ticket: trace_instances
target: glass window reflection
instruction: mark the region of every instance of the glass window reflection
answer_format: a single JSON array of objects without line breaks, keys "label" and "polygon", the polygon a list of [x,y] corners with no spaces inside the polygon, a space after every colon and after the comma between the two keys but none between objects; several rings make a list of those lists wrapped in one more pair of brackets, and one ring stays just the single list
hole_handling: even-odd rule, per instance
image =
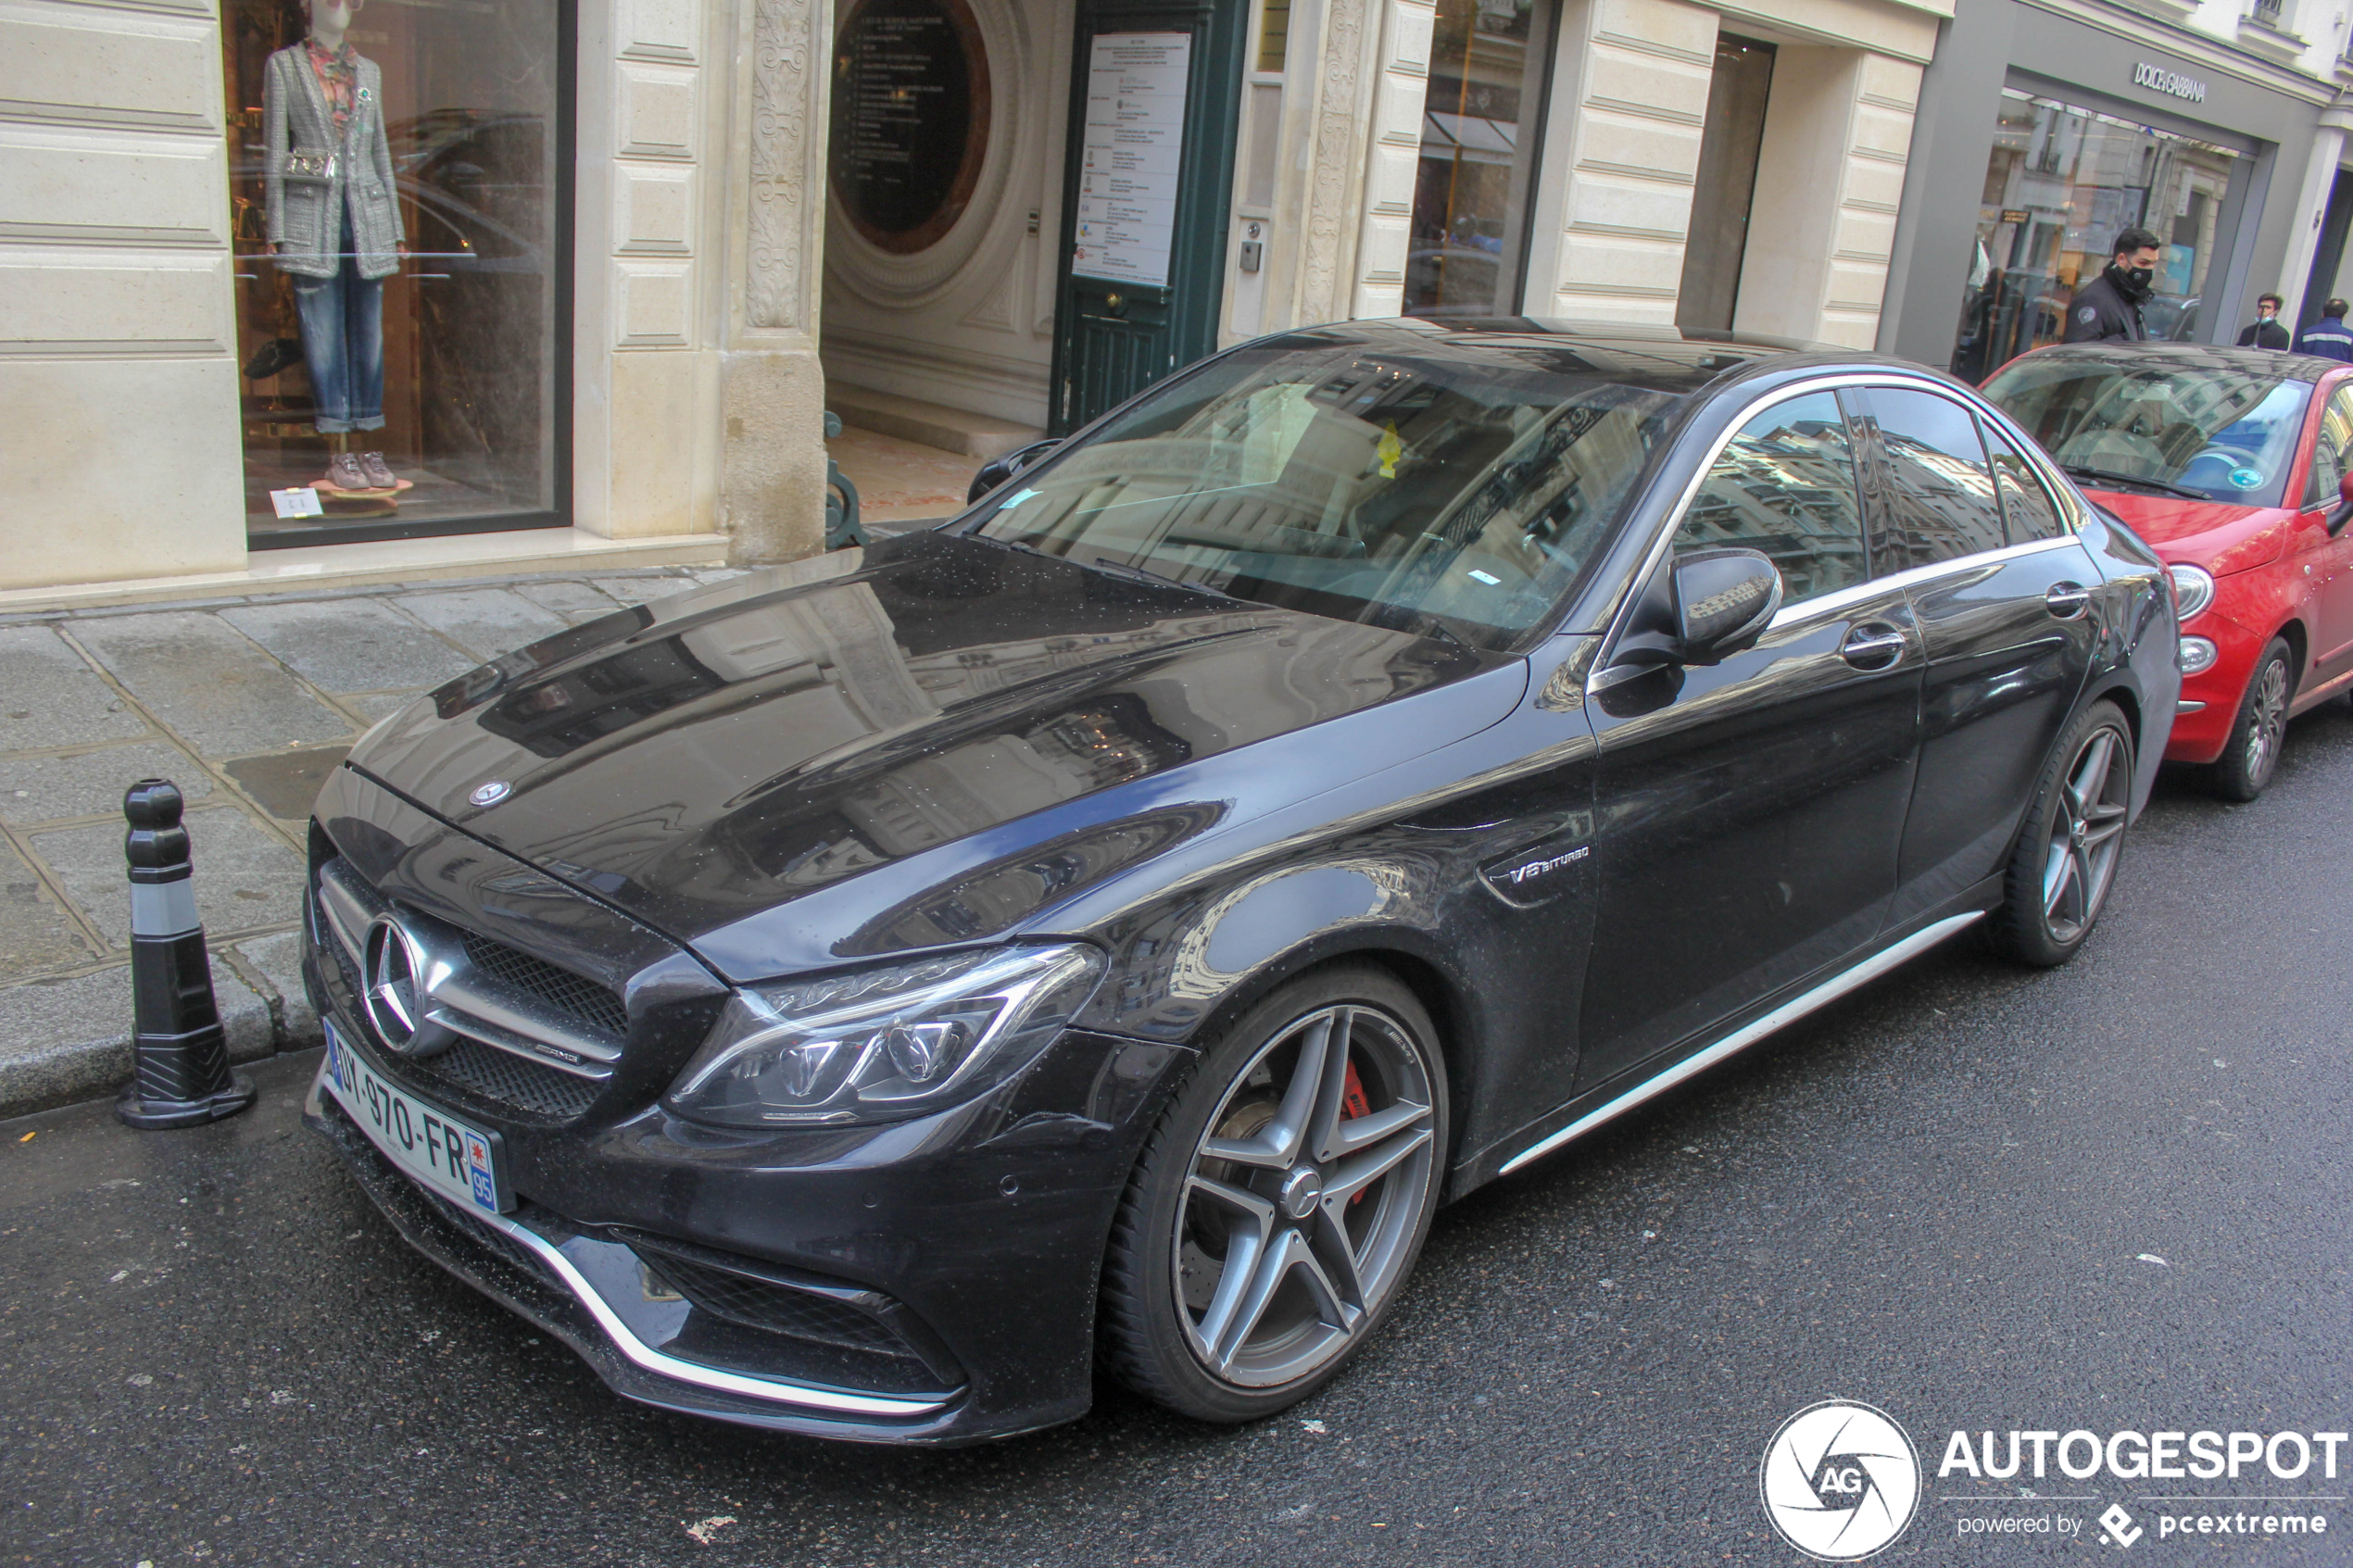
[{"label": "glass window reflection", "polygon": [[1773,560],[1783,577],[1785,604],[1793,604],[1862,582],[1866,576],[1864,537],[1849,434],[1834,394],[1818,393],[1785,401],[1749,420],[1728,443],[1697,490],[1674,543],[1678,550],[1734,546],[1756,549]]}]

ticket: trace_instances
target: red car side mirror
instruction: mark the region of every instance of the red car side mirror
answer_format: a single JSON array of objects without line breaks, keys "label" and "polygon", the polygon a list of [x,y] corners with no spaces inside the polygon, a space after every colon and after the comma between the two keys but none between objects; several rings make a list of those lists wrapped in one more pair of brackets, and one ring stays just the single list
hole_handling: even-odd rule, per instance
[{"label": "red car side mirror", "polygon": [[2333,536],[2339,534],[2353,519],[2353,472],[2348,472],[2341,479],[2339,488],[2340,504],[2330,515],[2327,525],[2328,532]]}]

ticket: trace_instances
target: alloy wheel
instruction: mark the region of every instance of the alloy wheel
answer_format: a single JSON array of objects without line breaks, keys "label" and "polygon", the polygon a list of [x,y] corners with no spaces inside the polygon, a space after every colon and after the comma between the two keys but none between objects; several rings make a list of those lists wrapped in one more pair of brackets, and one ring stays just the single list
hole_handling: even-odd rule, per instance
[{"label": "alloy wheel", "polygon": [[2259,789],[2266,783],[2276,761],[2287,715],[2289,699],[2287,666],[2283,659],[2268,659],[2252,694],[2249,729],[2245,741],[2244,770],[2246,778]]},{"label": "alloy wheel", "polygon": [[2051,937],[2061,944],[2073,944],[2095,921],[2108,892],[2129,812],[2131,770],[2116,766],[2125,751],[2117,730],[2104,724],[2092,731],[2067,769],[2050,830],[2042,887],[2045,917]]},{"label": "alloy wheel", "polygon": [[1379,1009],[1344,1003],[1315,1010],[1278,1031],[1236,1077],[1194,1149],[1174,1240],[1176,1317],[1193,1354],[1214,1377],[1241,1387],[1272,1387],[1307,1378],[1349,1352],[1411,1262],[1437,1146],[1429,1073],[1405,1026]]}]

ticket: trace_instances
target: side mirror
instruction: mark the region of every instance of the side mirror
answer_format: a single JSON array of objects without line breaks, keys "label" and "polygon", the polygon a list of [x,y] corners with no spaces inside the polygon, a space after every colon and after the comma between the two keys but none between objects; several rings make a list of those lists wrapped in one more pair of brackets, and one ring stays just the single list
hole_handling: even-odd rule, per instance
[{"label": "side mirror", "polygon": [[[1604,693],[1642,681],[1642,689],[1660,688],[1669,702],[1680,685],[1680,671],[1686,666],[1713,665],[1756,644],[1782,602],[1783,585],[1778,570],[1768,557],[1754,549],[1726,547],[1694,551],[1673,558],[1668,571],[1654,577],[1642,594],[1629,623],[1592,686]],[[1674,678],[1663,685],[1654,677],[1668,670]]]},{"label": "side mirror", "polygon": [[1711,665],[1756,645],[1783,600],[1783,583],[1776,565],[1759,551],[1743,548],[1718,548],[1677,556],[1671,573],[1678,661],[1689,665]]},{"label": "side mirror", "polygon": [[2339,534],[2353,519],[2353,472],[2348,472],[2340,480],[2339,494],[2339,504],[2330,515],[2327,525],[2328,533],[2333,536]]},{"label": "side mirror", "polygon": [[978,470],[971,483],[966,499],[968,505],[977,501],[1026,468],[1051,452],[1061,444],[1060,438],[1050,438],[1026,445],[991,459]]}]

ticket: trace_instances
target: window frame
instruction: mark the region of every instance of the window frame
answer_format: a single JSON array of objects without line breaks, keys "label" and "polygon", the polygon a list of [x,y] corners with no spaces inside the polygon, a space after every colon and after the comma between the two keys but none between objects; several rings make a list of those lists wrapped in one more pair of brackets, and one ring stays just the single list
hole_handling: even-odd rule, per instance
[{"label": "window frame", "polygon": [[[1598,698],[1602,673],[1608,670],[1644,589],[1668,557],[1689,507],[1725,445],[1754,417],[1782,399],[1813,391],[1843,392],[1877,384],[1933,390],[1952,395],[1956,384],[1930,370],[1908,374],[1894,366],[1872,366],[1826,371],[1775,383],[1755,393],[1728,418],[1720,432],[1697,452],[1674,502],[1665,508],[1634,569],[1617,585],[1600,623],[1596,651],[1586,667],[1585,696]],[[2003,549],[2000,558],[2075,546],[2090,514],[2089,504],[2057,473],[2042,447],[1999,409],[1970,395],[1959,400],[2018,449],[2060,505],[2061,536]],[[1778,610],[1768,632],[1829,613],[1894,586],[1929,582],[1953,569],[1947,561],[1881,578]],[[1554,634],[1569,629],[1555,622]]]},{"label": "window frame", "polygon": [[1670,558],[1697,502],[1728,450],[1752,424],[1789,404],[1818,396],[1827,396],[1837,412],[1844,435],[1861,573],[1854,582],[1782,602],[1786,608],[1802,607],[1870,582],[1874,576],[1870,535],[1871,508],[1864,479],[1866,462],[1853,412],[1835,388],[1796,389],[1751,406],[1714,446],[1694,484],[1679,508],[1668,533],[1667,554]]},{"label": "window frame", "polygon": [[[2000,502],[2000,489],[1975,403],[1953,395],[1950,389],[1938,385],[1907,384],[1880,378],[1859,386],[1861,419],[1868,428],[1873,477],[1872,517],[1867,528],[1873,567],[1872,581],[1881,581],[1917,571],[1941,571],[2008,547],[2007,515]],[[1880,554],[1894,530],[1896,480],[1893,462],[1889,459],[1873,394],[1883,391],[1937,396],[1969,421],[1989,486],[1994,523],[2000,534],[2000,543],[1931,561],[1909,562],[1889,570],[1881,566]]]}]

